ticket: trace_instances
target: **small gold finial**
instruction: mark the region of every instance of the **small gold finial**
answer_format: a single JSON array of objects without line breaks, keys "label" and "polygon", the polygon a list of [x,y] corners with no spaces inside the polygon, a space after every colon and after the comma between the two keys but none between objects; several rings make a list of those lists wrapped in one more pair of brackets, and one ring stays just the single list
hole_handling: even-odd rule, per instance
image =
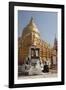
[{"label": "small gold finial", "polygon": [[34,20],[32,16],[30,22],[31,23],[33,23],[33,19]]}]

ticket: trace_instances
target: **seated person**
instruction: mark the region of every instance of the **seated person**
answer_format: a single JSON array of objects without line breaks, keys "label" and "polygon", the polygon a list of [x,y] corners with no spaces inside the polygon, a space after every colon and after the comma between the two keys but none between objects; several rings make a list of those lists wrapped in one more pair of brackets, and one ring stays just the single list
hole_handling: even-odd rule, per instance
[{"label": "seated person", "polygon": [[44,73],[49,72],[49,68],[46,61],[45,62],[45,66],[44,64],[43,71]]}]

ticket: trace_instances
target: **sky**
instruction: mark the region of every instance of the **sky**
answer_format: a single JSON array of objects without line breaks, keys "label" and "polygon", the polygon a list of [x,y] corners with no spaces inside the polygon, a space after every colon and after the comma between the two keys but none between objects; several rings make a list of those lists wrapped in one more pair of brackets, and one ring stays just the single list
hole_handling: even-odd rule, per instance
[{"label": "sky", "polygon": [[57,12],[50,12],[46,11],[48,12],[44,11],[33,11],[19,10],[18,13],[18,36],[19,38],[22,34],[22,32],[24,28],[29,22],[32,16],[33,18],[35,23],[40,33],[40,35],[42,39],[43,40],[47,42],[51,45],[53,45],[55,37],[57,38],[57,19],[58,15],[57,17]]}]

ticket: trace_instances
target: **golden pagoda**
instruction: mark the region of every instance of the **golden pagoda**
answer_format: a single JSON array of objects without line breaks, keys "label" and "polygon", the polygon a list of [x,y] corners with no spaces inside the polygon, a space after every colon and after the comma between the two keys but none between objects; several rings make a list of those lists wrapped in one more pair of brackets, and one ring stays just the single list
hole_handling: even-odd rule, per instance
[{"label": "golden pagoda", "polygon": [[22,35],[18,40],[18,60],[19,64],[23,64],[26,59],[29,55],[29,50],[32,45],[36,46],[35,47],[40,49],[40,53],[39,54],[40,58],[44,63],[44,61],[49,59],[50,61],[51,59],[52,50],[49,44],[41,39],[39,30],[38,29],[34,21],[33,17],[31,17],[31,19],[29,23],[27,25],[23,30]]}]

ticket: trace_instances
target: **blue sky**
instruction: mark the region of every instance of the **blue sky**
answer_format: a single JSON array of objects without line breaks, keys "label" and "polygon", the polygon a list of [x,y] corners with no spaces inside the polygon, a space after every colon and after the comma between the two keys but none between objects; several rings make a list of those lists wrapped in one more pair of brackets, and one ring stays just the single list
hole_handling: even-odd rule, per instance
[{"label": "blue sky", "polygon": [[56,35],[57,38],[57,12],[52,12],[38,11],[27,11],[19,10],[18,13],[18,36],[21,36],[23,29],[29,22],[32,16],[34,19],[34,21],[40,33],[42,40],[46,41],[51,45],[53,45],[54,39]]}]

